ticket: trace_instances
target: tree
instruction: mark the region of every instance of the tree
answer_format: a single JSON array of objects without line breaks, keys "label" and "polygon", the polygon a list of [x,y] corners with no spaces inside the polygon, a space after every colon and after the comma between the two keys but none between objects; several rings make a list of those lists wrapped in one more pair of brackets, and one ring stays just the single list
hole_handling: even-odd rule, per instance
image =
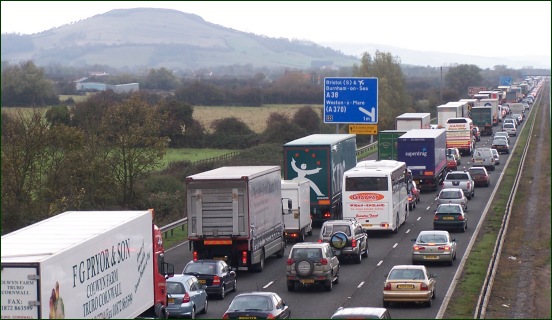
[{"label": "tree", "polygon": [[165,120],[160,118],[159,114],[154,108],[143,101],[138,94],[134,94],[130,98],[107,109],[101,123],[101,134],[103,146],[107,152],[106,161],[107,169],[115,180],[117,188],[113,191],[119,196],[121,206],[128,208],[132,207],[135,195],[135,183],[141,178],[159,166],[165,153],[168,142],[166,137],[159,137],[160,124]]},{"label": "tree", "polygon": [[319,133],[320,128],[321,120],[317,112],[310,106],[304,106],[295,112],[292,122],[301,128],[302,128],[307,132],[312,134]]},{"label": "tree", "polygon": [[160,134],[161,136],[165,136],[170,139],[169,146],[174,148],[183,146],[186,133],[192,128],[193,120],[193,107],[185,103],[173,100],[162,102],[159,108],[159,113],[164,115],[166,122],[162,124]]},{"label": "tree", "polygon": [[178,86],[179,82],[175,75],[169,70],[163,67],[158,69],[150,69],[146,77],[145,82],[145,87],[149,89],[170,90],[174,90]]},{"label": "tree", "polygon": [[45,78],[43,69],[36,67],[31,60],[22,62],[18,65],[9,65],[2,70],[1,97],[1,102],[3,106],[42,106],[55,104],[59,104],[59,99],[57,93],[55,92],[53,83]]},{"label": "tree", "polygon": [[266,122],[267,126],[263,134],[265,143],[278,143],[283,144],[301,137],[305,135],[308,131],[297,124],[286,114],[273,112],[269,116]]},{"label": "tree", "polygon": [[[471,65],[464,64],[455,66],[449,68],[445,76],[445,81],[447,89],[456,91],[458,96],[464,96],[468,91],[468,87],[473,86],[478,86],[482,83],[483,79],[480,73],[481,69],[475,65]],[[498,82],[498,78],[496,81]]]},{"label": "tree", "polygon": [[353,76],[358,77],[374,77],[378,78],[378,130],[394,129],[395,117],[405,112],[411,105],[411,100],[406,91],[406,82],[402,73],[400,65],[400,58],[391,56],[391,53],[384,53],[377,50],[374,57],[367,53],[364,53],[361,58],[361,65],[353,65]]},{"label": "tree", "polygon": [[46,111],[45,116],[47,121],[51,124],[60,124],[69,125],[70,123],[70,114],[67,106],[54,106],[52,107]]}]

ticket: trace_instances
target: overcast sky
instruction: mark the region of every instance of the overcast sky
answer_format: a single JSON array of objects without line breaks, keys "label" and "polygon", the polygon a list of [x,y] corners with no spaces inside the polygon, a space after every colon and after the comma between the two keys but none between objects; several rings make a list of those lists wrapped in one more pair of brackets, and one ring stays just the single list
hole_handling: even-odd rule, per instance
[{"label": "overcast sky", "polygon": [[270,37],[309,40],[317,43],[326,42],[368,43],[389,45],[422,51],[435,51],[493,57],[542,55],[551,56],[551,1],[516,1],[430,2],[410,1],[406,2],[392,1],[377,2],[341,1],[259,1],[255,2],[228,1],[10,1],[1,1],[1,33],[32,34],[108,12],[114,9],[137,8],[167,8],[198,15],[206,21],[237,30]]}]

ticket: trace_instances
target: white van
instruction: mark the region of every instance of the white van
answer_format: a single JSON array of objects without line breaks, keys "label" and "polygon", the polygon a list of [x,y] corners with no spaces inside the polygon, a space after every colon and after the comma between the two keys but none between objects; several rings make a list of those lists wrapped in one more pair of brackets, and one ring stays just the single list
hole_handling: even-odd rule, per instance
[{"label": "white van", "polygon": [[472,166],[484,166],[487,170],[494,171],[495,169],[495,162],[494,157],[492,153],[491,148],[476,148],[473,154],[472,161]]}]

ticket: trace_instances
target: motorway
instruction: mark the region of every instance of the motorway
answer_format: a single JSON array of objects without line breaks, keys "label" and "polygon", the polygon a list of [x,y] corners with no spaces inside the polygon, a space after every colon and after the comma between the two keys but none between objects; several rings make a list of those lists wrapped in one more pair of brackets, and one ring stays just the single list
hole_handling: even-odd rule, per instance
[{"label": "motorway", "polygon": [[[304,288],[288,293],[286,284],[286,258],[293,243],[289,243],[284,258],[269,257],[266,261],[264,271],[260,273],[248,272],[238,272],[238,292],[228,294],[224,300],[210,300],[208,313],[198,317],[211,318],[221,318],[230,303],[237,293],[256,291],[270,291],[278,293],[289,306],[292,312],[292,318],[329,318],[339,306],[348,307],[365,306],[382,307],[382,296],[384,277],[395,264],[411,264],[411,254],[412,239],[416,237],[421,230],[433,230],[433,213],[436,208],[435,199],[438,191],[421,193],[421,202],[409,214],[405,224],[401,226],[397,234],[369,233],[369,257],[363,259],[361,264],[345,261],[341,263],[339,284],[334,285],[333,291],[327,292],[321,287]],[[491,187],[476,187],[475,196],[468,202],[468,228],[465,233],[451,231],[458,244],[457,259],[452,266],[433,264],[426,265],[430,272],[437,275],[437,284],[436,297],[431,308],[424,307],[414,304],[393,304],[389,310],[392,318],[436,318],[444,299],[476,228],[480,222],[483,210],[491,200],[499,178],[510,155],[501,153],[500,162],[495,171],[489,171],[491,178]],[[187,262],[191,260],[191,254],[187,241],[186,243],[166,251],[166,261],[175,264],[175,272],[181,272]],[[458,170],[467,169],[471,166],[471,157],[463,156]],[[491,147],[491,137],[485,136],[477,143],[476,147]],[[314,228],[312,236],[307,237],[306,241],[318,241],[319,228]],[[513,149],[516,142],[516,137],[511,137],[510,148]],[[495,132],[501,127],[494,127]]]}]

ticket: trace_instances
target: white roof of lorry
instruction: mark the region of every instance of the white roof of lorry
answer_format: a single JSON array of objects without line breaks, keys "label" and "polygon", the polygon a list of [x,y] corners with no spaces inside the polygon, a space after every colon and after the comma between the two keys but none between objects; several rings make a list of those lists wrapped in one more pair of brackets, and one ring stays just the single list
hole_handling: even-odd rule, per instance
[{"label": "white roof of lorry", "polygon": [[73,247],[76,245],[125,223],[139,218],[146,214],[152,217],[152,213],[148,210],[142,210],[140,211],[68,211],[7,234],[1,237],[1,259],[2,263],[9,262],[39,262],[51,256]]},{"label": "white roof of lorry", "polygon": [[228,166],[226,167],[221,167],[211,170],[192,175],[187,177],[185,181],[196,180],[239,180],[244,177],[248,177],[250,179],[260,175],[264,175],[271,172],[276,171],[280,171],[280,166]]}]

